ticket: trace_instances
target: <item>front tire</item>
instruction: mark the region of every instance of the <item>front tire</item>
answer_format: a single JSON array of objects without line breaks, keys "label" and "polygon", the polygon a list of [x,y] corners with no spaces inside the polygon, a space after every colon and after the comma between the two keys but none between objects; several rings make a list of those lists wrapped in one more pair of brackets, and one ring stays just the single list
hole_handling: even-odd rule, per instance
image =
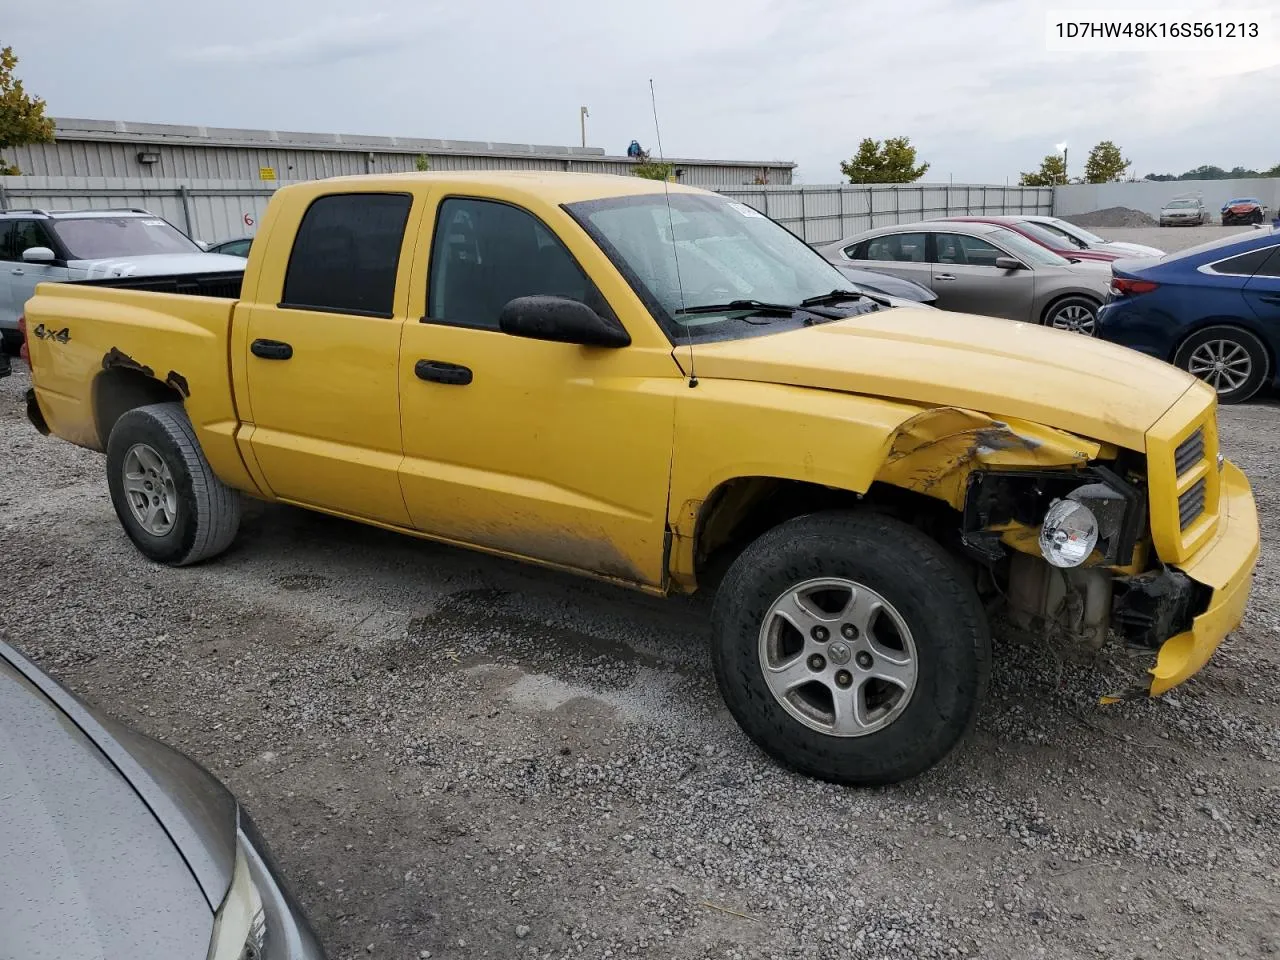
[{"label": "front tire", "polygon": [[1057,329],[1078,333],[1092,337],[1096,332],[1096,322],[1100,304],[1091,298],[1080,295],[1072,295],[1058,300],[1050,304],[1043,316],[1044,325]]},{"label": "front tire", "polygon": [[1260,390],[1269,373],[1269,358],[1265,347],[1255,335],[1239,327],[1213,326],[1196,332],[1179,347],[1173,363],[1212,386],[1217,390],[1219,404],[1233,404],[1247,401]]},{"label": "front tire", "polygon": [[123,414],[112,428],[107,446],[107,473],[111,500],[125,532],[144,555],[157,562],[173,566],[191,565],[221,553],[233,542],[240,521],[239,495],[216,478],[204,455],[181,403],[160,403],[136,408]]},{"label": "front tire", "polygon": [[838,783],[865,786],[899,782],[923,772],[946,756],[971,727],[990,673],[990,630],[976,591],[952,558],[932,540],[900,521],[868,513],[828,512],[790,520],[758,538],[733,562],[716,596],[713,611],[713,663],[718,684],[728,708],[747,735],[776,760],[804,774]]}]

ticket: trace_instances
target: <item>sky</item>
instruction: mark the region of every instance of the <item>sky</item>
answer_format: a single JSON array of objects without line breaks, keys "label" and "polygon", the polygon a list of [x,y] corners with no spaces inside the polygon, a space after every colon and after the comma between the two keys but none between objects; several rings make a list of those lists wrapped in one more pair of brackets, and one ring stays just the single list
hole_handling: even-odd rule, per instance
[{"label": "sky", "polygon": [[[0,0],[0,44],[13,45],[27,90],[45,99],[51,116],[289,130],[550,144],[579,143],[579,106],[588,106],[587,143],[621,155],[633,138],[657,155],[649,81],[654,80],[664,155],[691,158],[795,161],[799,182],[833,183],[863,137],[908,136],[930,168],[925,180],[985,183],[1012,181],[1066,141],[1072,175],[1080,175],[1090,145],[1107,138],[1119,144],[1138,176],[1210,164],[1266,169],[1280,162],[1274,91],[1280,90],[1280,10],[1267,40],[1244,43],[1228,52],[1084,52],[1047,49],[1046,11],[1075,16],[1106,5],[1094,0],[618,0],[363,0],[219,0],[215,4],[163,0]],[[1123,0],[1113,7],[1151,18],[1174,7],[1232,19],[1267,4],[1261,0]]]}]

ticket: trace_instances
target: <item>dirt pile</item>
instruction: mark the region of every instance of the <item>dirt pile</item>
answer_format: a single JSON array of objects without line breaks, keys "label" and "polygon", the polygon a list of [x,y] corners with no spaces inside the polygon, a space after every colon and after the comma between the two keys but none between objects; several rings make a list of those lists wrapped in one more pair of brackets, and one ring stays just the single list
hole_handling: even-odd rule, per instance
[{"label": "dirt pile", "polygon": [[1086,228],[1131,228],[1154,227],[1159,225],[1157,220],[1141,211],[1125,207],[1112,207],[1091,212],[1063,217],[1067,221]]}]

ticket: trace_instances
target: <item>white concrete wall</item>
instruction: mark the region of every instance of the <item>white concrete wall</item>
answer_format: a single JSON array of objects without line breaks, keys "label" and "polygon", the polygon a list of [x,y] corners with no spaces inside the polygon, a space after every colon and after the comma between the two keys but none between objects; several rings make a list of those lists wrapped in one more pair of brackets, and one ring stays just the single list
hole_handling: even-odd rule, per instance
[{"label": "white concrete wall", "polygon": [[1155,218],[1166,202],[1178,196],[1200,194],[1205,204],[1216,217],[1221,206],[1229,199],[1241,197],[1257,197],[1269,207],[1269,216],[1275,216],[1280,206],[1280,178],[1251,178],[1215,181],[1123,182],[1100,184],[1076,184],[1054,187],[1054,215],[1063,216],[1086,213],[1112,207],[1126,207],[1144,212]]}]

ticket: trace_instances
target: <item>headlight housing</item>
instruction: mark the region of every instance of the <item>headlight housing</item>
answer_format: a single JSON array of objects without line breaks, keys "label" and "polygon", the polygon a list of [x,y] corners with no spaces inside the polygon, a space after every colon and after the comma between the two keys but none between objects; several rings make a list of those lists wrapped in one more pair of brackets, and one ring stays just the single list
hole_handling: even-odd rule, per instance
[{"label": "headlight housing", "polygon": [[1055,501],[1046,513],[1039,536],[1039,543],[1042,554],[1049,563],[1057,567],[1065,568],[1078,566],[1088,558],[1097,544],[1099,532],[1098,520],[1089,508],[1074,498]]},{"label": "headlight housing", "polygon": [[266,940],[266,912],[262,895],[254,881],[250,866],[246,838],[238,833],[237,852],[232,882],[226,898],[217,913],[207,960],[262,960],[265,954]]}]

